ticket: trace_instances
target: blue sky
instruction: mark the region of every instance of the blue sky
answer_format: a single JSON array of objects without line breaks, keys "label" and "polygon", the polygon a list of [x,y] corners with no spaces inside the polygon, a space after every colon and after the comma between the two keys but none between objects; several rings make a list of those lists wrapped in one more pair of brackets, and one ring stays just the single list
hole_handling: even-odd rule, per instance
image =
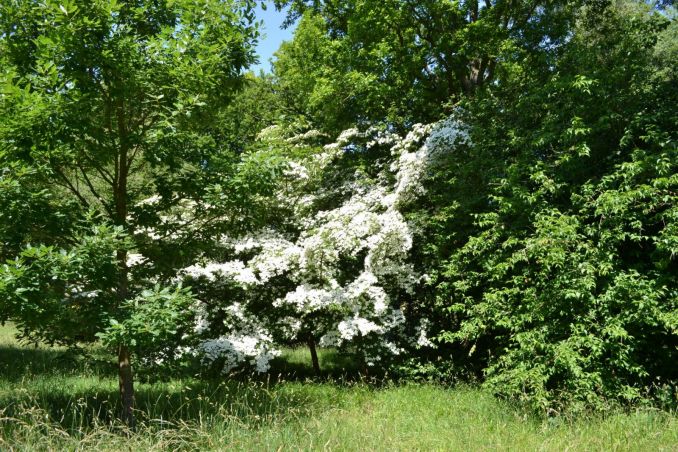
[{"label": "blue sky", "polygon": [[257,47],[257,53],[259,57],[259,64],[252,67],[253,72],[259,73],[260,69],[270,73],[271,67],[269,61],[282,42],[292,39],[293,27],[282,30],[281,26],[286,16],[286,12],[277,12],[271,2],[267,2],[267,11],[262,10],[261,5],[257,6],[256,12],[257,20],[263,20],[262,36]]}]

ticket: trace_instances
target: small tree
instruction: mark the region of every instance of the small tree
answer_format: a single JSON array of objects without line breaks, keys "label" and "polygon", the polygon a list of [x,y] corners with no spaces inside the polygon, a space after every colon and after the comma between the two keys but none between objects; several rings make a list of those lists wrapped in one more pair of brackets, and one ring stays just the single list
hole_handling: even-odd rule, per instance
[{"label": "small tree", "polygon": [[[214,119],[219,117],[241,82],[241,70],[253,61],[252,45],[258,34],[253,23],[252,2],[219,1],[73,0],[36,2],[16,0],[0,4],[0,159],[3,169],[1,186],[14,187],[20,174],[8,169],[20,166],[31,172],[31,184],[21,189],[36,194],[30,199],[68,199],[72,202],[47,204],[57,210],[67,204],[80,224],[91,225],[84,229],[47,221],[49,241],[72,250],[64,253],[49,247],[31,248],[5,267],[2,280],[4,316],[16,319],[26,335],[58,342],[91,340],[108,327],[107,339],[117,343],[123,420],[133,427],[133,384],[130,347],[150,344],[134,336],[146,330],[140,316],[153,317],[153,307],[178,313],[189,297],[185,290],[148,289],[149,281],[160,282],[196,238],[196,233],[216,215],[201,200],[210,191],[208,187],[223,177],[235,158],[220,148]],[[26,317],[41,311],[45,303],[60,311],[58,316],[38,322]],[[150,336],[173,330],[171,324],[162,324]],[[26,297],[27,291],[44,293],[44,297]],[[150,264],[159,255],[166,256],[162,263]],[[15,240],[42,240],[39,235]],[[81,319],[80,327],[68,319]],[[148,225],[156,226],[150,236]],[[191,206],[189,218],[185,208]]]}]

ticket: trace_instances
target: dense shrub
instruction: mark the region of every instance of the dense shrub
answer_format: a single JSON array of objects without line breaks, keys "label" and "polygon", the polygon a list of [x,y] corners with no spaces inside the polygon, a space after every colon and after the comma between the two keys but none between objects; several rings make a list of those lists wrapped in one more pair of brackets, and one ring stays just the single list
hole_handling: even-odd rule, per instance
[{"label": "dense shrub", "polygon": [[599,407],[603,400],[636,401],[652,394],[653,387],[674,387],[678,379],[678,279],[678,180],[676,60],[660,57],[675,52],[675,22],[639,6],[620,5],[599,10],[584,9],[576,31],[550,74],[525,77],[519,91],[498,89],[493,95],[469,104],[469,115],[475,126],[474,145],[486,159],[489,184],[478,189],[487,193],[471,206],[462,200],[451,216],[465,214],[474,220],[466,237],[454,237],[460,245],[452,248],[439,283],[438,301],[450,320],[440,340],[458,345],[485,370],[486,384],[499,394],[526,400],[538,407]]}]

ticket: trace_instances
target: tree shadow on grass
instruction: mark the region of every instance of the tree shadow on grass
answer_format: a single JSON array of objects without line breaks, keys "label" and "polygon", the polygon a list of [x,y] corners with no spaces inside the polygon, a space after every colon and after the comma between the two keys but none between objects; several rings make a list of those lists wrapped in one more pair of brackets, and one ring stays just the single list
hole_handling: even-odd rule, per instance
[{"label": "tree shadow on grass", "polygon": [[364,383],[372,385],[376,385],[387,376],[384,371],[372,367],[367,372],[359,357],[353,355],[341,353],[333,349],[319,349],[319,358],[321,370],[320,374],[316,374],[311,363],[309,352],[305,347],[284,349],[282,355],[270,360],[270,369],[264,373],[258,373],[249,367],[233,371],[226,376],[221,373],[223,363],[217,361],[212,368],[203,368],[197,360],[193,365],[172,368],[152,367],[137,367],[135,377],[140,381],[153,383],[175,379],[190,378],[197,376],[205,380],[222,380],[226,378],[234,381],[266,383],[270,385],[282,382],[330,382],[334,384],[347,384]]},{"label": "tree shadow on grass", "polygon": [[[29,424],[37,414],[43,422],[47,418],[69,432],[83,431],[98,425],[112,426],[116,423],[121,410],[114,363],[93,359],[91,355],[64,349],[0,346],[0,418],[20,419]],[[304,391],[304,387],[284,388],[281,384],[293,370],[289,368],[284,375],[274,378],[270,374],[262,378],[244,374],[211,378],[196,378],[190,370],[167,378],[146,378],[146,382],[137,382],[135,392],[137,415],[141,424],[167,426],[190,422],[237,422],[249,425],[291,416],[298,417],[309,416],[324,403],[322,398],[318,399],[314,391]],[[296,368],[301,376],[313,374],[300,363]],[[1,391],[3,383],[6,389]]]},{"label": "tree shadow on grass", "polygon": [[77,374],[102,375],[110,373],[113,368],[112,363],[81,349],[64,349],[37,347],[26,347],[2,345],[0,349],[0,381],[12,383],[24,380],[30,377],[36,377],[48,375],[73,375]]},{"label": "tree shadow on grass", "polygon": [[[154,429],[172,429],[186,424],[201,425],[216,425],[231,424],[241,427],[254,428],[275,422],[311,417],[336,406],[331,395],[301,385],[289,386],[252,381],[248,382],[233,380],[225,382],[193,380],[154,384],[139,384],[136,389],[136,416],[140,427]],[[79,389],[54,387],[50,388],[39,387],[33,390],[28,388],[0,396],[0,414],[0,432],[7,432],[17,425],[42,425],[50,423],[76,436],[97,427],[122,428],[118,420],[120,409],[119,395],[113,381],[108,379],[107,385]]]},{"label": "tree shadow on grass", "polygon": [[373,386],[377,386],[388,380],[386,373],[381,369],[375,368],[366,368],[359,356],[342,353],[334,349],[323,349],[319,351],[320,374],[315,373],[311,364],[308,349],[302,348],[293,349],[271,361],[271,367],[269,374],[275,379],[281,381],[305,381],[309,380],[330,382],[341,385],[352,385],[356,383],[364,383]]},{"label": "tree shadow on grass", "polygon": [[[360,371],[355,358],[330,350],[322,350],[320,356],[322,371],[320,376],[315,376],[306,349],[288,351],[285,356],[274,361],[270,373],[263,375],[244,373],[226,376],[196,376],[196,368],[186,368],[173,374],[150,373],[136,382],[136,403],[137,417],[141,426],[160,429],[172,428],[188,423],[233,423],[246,427],[256,427],[266,423],[310,417],[337,406],[341,398],[336,387],[353,385],[357,382],[370,383]],[[0,419],[0,433],[7,432],[18,425],[32,425],[47,421],[75,436],[99,426],[119,428],[120,405],[115,364],[111,358],[103,359],[103,351],[98,349],[81,351],[53,348],[39,348],[1,345],[0,350]],[[312,379],[316,382],[329,382],[332,384],[285,384],[289,382],[307,382]]]}]

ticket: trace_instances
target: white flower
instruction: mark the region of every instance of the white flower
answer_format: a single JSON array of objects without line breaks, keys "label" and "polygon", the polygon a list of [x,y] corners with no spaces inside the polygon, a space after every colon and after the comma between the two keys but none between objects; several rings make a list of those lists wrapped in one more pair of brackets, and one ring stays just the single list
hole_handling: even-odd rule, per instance
[{"label": "white flower", "polygon": [[431,322],[427,319],[424,318],[420,320],[420,323],[417,329],[418,332],[416,340],[416,347],[434,347],[434,344],[428,339],[427,334],[428,327]]},{"label": "white flower", "polygon": [[[275,329],[291,340],[302,331],[316,331],[320,336],[320,346],[363,345],[366,362],[372,366],[386,356],[402,353],[401,345],[408,342],[413,347],[433,347],[427,335],[429,322],[425,319],[420,322],[414,337],[405,337],[405,316],[398,302],[398,295],[404,292],[414,295],[417,285],[427,280],[418,274],[410,260],[413,243],[413,230],[401,210],[424,193],[425,179],[440,157],[468,139],[468,132],[459,121],[452,117],[436,124],[415,125],[403,139],[392,133],[372,129],[362,132],[357,129],[345,130],[335,142],[304,158],[289,161],[284,172],[286,177],[272,200],[291,213],[292,218],[281,219],[285,235],[268,227],[244,236],[219,240],[219,244],[241,259],[192,266],[184,270],[183,275],[204,276],[213,281],[223,278],[240,285],[246,294],[241,304],[226,300],[220,310],[233,318],[226,325],[231,333],[207,339],[199,348],[205,362],[210,363],[218,358],[226,360],[225,372],[244,363],[265,370],[276,351],[264,320],[248,313],[248,293],[260,302],[262,296],[277,293],[268,301],[285,315],[275,320]],[[331,165],[342,158],[348,151],[367,152],[378,146],[391,148],[392,164],[372,168],[380,173],[370,180],[360,172],[349,174],[333,186],[325,186],[325,176],[334,169]],[[260,134],[295,146],[322,136],[314,131],[284,140],[280,129],[269,129]],[[196,316],[196,333],[209,336],[210,316],[204,312]],[[332,200],[340,200],[330,208],[319,210],[316,206],[331,204]]]},{"label": "white flower", "polygon": [[281,353],[273,348],[269,348],[270,338],[261,335],[253,336],[247,336],[230,335],[204,341],[198,347],[198,352],[201,356],[204,365],[209,365],[220,359],[224,359],[224,365],[222,372],[225,374],[237,367],[247,362],[255,366],[256,370],[262,373],[267,371],[270,367],[270,361]]},{"label": "white flower", "polygon": [[157,205],[162,199],[162,197],[156,194],[150,197],[140,201],[135,205],[140,207],[147,205]]},{"label": "white flower", "polygon": [[135,253],[129,253],[127,257],[126,265],[130,268],[142,265],[142,264],[146,263],[147,259],[141,254]]},{"label": "white flower", "polygon": [[334,304],[340,303],[342,299],[342,294],[337,290],[330,290],[315,288],[308,285],[299,285],[293,292],[289,292],[284,298],[276,300],[273,305],[277,307],[284,305],[291,305],[300,313],[312,312],[327,308]]},{"label": "white flower", "polygon": [[346,319],[342,321],[338,324],[338,329],[341,339],[349,341],[358,335],[363,337],[373,332],[379,333],[383,332],[383,328],[370,320],[360,317],[356,315],[352,318]]},{"label": "white flower", "polygon": [[[232,318],[231,333],[202,341],[193,352],[201,357],[203,365],[210,365],[219,359],[224,361],[223,373],[227,373],[239,366],[246,364],[254,366],[258,372],[266,372],[270,366],[269,361],[281,353],[274,347],[272,338],[268,331],[262,326],[257,318],[248,314],[241,304],[236,302],[228,306],[226,311]],[[194,330],[199,334],[205,334],[210,331],[205,327],[210,325],[209,317],[204,304],[198,302],[194,307],[196,314],[196,323]]]},{"label": "white flower", "polygon": [[239,284],[246,285],[256,285],[260,283],[252,269],[248,268],[242,261],[229,261],[231,262],[219,263],[212,262],[202,266],[198,265],[194,265],[187,268],[183,269],[182,274],[195,278],[204,277],[211,281],[215,281],[220,276],[228,278]]},{"label": "white flower", "polygon": [[309,179],[309,174],[308,169],[304,166],[295,162],[289,162],[287,169],[283,171],[284,175],[291,178],[305,180]]}]

